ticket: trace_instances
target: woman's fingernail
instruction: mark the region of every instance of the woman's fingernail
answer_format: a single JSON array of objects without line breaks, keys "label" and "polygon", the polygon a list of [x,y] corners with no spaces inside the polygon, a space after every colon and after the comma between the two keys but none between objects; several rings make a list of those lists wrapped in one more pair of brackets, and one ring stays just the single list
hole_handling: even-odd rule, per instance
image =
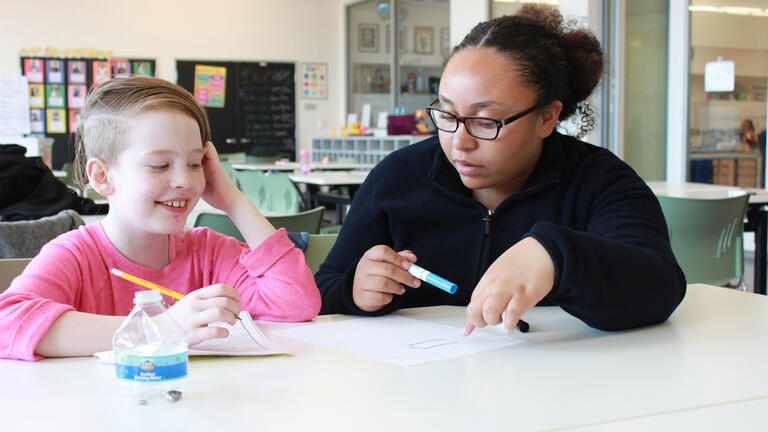
[{"label": "woman's fingernail", "polygon": [[463,336],[468,336],[469,334],[469,332],[466,325],[463,328]]},{"label": "woman's fingernail", "polygon": [[410,263],[407,261],[402,261],[401,266],[406,270],[408,270],[410,267]]},{"label": "woman's fingernail", "polygon": [[420,285],[421,281],[419,280],[420,279],[414,278],[412,282],[412,286],[418,288]]}]

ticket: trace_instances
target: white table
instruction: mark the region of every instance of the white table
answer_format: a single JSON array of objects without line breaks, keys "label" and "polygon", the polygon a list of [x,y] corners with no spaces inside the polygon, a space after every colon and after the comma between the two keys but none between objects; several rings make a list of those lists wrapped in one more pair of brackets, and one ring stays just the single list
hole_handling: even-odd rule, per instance
[{"label": "white table", "polygon": [[755,253],[754,293],[766,295],[766,276],[768,272],[768,205],[768,190],[755,188],[740,188],[733,186],[715,185],[711,184],[683,182],[651,181],[647,183],[655,195],[685,198],[712,199],[725,198],[750,193],[745,231],[754,231]]},{"label": "white table", "polygon": [[[172,405],[136,407],[118,399],[113,368],[91,358],[47,359],[37,363],[0,360],[0,375],[3,430],[206,430],[316,430],[417,431],[564,430],[590,426],[600,430],[625,431],[624,425],[647,420],[659,430],[687,430],[685,411],[708,410],[719,420],[713,424],[740,424],[738,419],[724,418],[731,410],[718,408],[743,402],[751,412],[753,399],[763,410],[768,404],[759,401],[768,397],[768,376],[761,361],[768,355],[768,339],[753,329],[768,327],[768,297],[705,285],[692,285],[680,307],[666,323],[648,328],[612,333],[593,330],[556,307],[536,307],[524,315],[535,331],[514,336],[526,339],[526,343],[414,367],[402,367],[276,335],[274,330],[315,324],[261,323],[266,334],[295,353],[293,357],[193,359],[183,401]],[[464,307],[435,307],[399,311],[400,315],[452,326],[460,333],[464,317]],[[768,416],[753,415],[755,430],[766,430]],[[317,323],[349,318],[335,315],[315,318]],[[500,328],[483,330],[503,335]]]},{"label": "white table", "polygon": [[319,186],[360,186],[368,175],[368,171],[320,171],[318,172],[312,172],[308,174],[302,174],[296,173],[287,175],[294,183],[302,183]]},{"label": "white table", "polygon": [[[235,163],[231,165],[234,169],[239,170],[262,171],[298,171],[301,165],[297,162],[286,162],[281,164],[269,163]],[[331,162],[326,163],[310,163],[310,170],[314,171],[331,170],[367,170],[373,168],[374,164],[347,163]]]},{"label": "white table", "polygon": [[[349,198],[350,202],[357,190],[364,181],[368,174],[368,171],[314,171],[307,174],[294,173],[287,176],[295,183],[302,183],[306,185],[306,192],[304,198],[306,208],[313,208],[316,194],[321,186],[338,187],[346,187],[349,192]],[[336,223],[341,225],[344,215],[343,206],[348,204],[347,200],[335,195],[329,195],[325,200],[335,202],[336,206]]]}]

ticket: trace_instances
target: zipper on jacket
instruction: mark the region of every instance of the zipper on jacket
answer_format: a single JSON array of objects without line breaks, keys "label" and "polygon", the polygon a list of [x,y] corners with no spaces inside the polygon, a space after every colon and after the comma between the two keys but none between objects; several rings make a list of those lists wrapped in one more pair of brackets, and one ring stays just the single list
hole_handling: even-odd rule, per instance
[{"label": "zipper on jacket", "polygon": [[487,216],[482,218],[484,226],[483,230],[483,234],[481,242],[480,256],[478,258],[478,262],[475,274],[474,283],[475,287],[485,271],[490,264],[488,262],[490,254],[491,239],[490,235],[491,229],[491,224],[494,214],[494,210],[488,209],[487,212]]},{"label": "zipper on jacket", "polygon": [[490,234],[490,223],[492,219],[494,212],[494,210],[490,209],[488,209],[488,215],[487,217],[482,219],[485,221],[484,234],[486,236]]}]

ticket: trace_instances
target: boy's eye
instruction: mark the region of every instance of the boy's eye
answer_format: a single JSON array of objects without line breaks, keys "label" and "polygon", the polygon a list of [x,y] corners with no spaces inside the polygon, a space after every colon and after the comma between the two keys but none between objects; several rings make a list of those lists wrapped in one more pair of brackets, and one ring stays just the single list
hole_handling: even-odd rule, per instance
[{"label": "boy's eye", "polygon": [[196,169],[202,167],[201,163],[190,163],[188,167]]},{"label": "boy's eye", "polygon": [[148,167],[153,170],[162,170],[168,167],[170,165],[166,164],[152,164],[148,165]]}]

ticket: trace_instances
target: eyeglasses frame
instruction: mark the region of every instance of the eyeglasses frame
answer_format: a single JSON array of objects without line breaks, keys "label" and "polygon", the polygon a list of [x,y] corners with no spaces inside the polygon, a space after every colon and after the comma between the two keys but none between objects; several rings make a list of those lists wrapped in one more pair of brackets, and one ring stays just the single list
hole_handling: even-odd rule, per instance
[{"label": "eyeglasses frame", "polygon": [[[459,116],[440,109],[434,106],[439,100],[439,98],[426,107],[426,110],[430,119],[436,128],[441,131],[451,133],[455,133],[458,129],[459,123],[463,123],[468,133],[475,138],[485,140],[494,140],[498,137],[501,128],[523,117],[548,104],[550,102],[536,104],[525,110],[502,120],[494,118],[478,116]],[[467,129],[466,120],[472,120],[474,119],[493,121],[497,126],[497,131],[494,137],[488,138],[479,137],[473,134],[470,128]],[[442,129],[438,127],[432,115],[433,111],[444,113],[454,117],[457,119],[455,129],[451,130]]]}]

